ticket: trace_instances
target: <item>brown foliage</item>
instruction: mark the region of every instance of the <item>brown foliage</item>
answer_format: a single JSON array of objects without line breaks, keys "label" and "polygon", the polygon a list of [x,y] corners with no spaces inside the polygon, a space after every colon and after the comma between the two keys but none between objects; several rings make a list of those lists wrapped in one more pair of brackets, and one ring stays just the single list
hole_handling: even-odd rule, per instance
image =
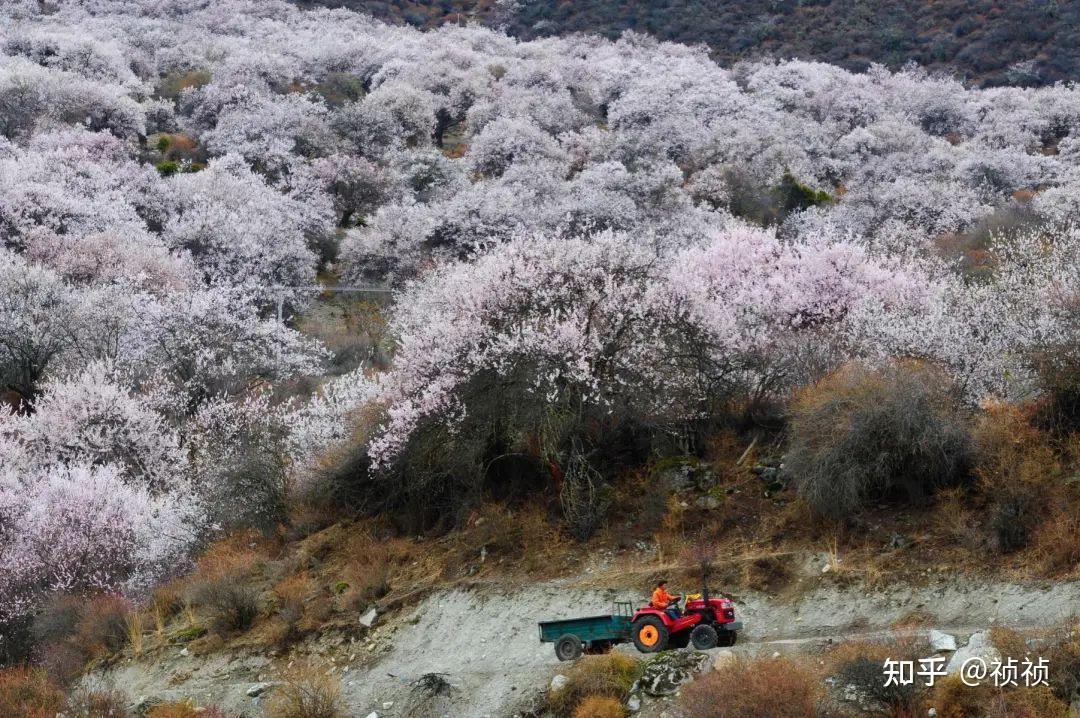
[{"label": "brown foliage", "polygon": [[621,703],[640,674],[642,664],[630,657],[616,652],[604,655],[586,656],[577,661],[566,674],[568,681],[563,688],[549,696],[549,704],[555,715],[562,717],[577,716],[576,710],[589,698],[609,698]]},{"label": "brown foliage", "polygon": [[683,689],[680,706],[696,718],[815,718],[822,715],[818,707],[820,696],[820,680],[800,664],[782,657],[751,660],[739,660],[720,671],[711,672]]},{"label": "brown foliage", "polygon": [[590,696],[581,702],[573,713],[573,718],[626,718],[628,712],[621,701],[615,698],[596,696]]},{"label": "brown foliage", "polygon": [[297,669],[283,677],[283,683],[276,688],[267,707],[267,715],[271,718],[342,718],[343,712],[340,703],[340,687],[336,679],[324,675],[313,669]]},{"label": "brown foliage", "polygon": [[29,669],[20,667],[0,670],[0,716],[7,718],[53,718],[58,712],[62,712],[65,703],[63,694],[57,686],[51,682],[46,673],[39,669]]}]

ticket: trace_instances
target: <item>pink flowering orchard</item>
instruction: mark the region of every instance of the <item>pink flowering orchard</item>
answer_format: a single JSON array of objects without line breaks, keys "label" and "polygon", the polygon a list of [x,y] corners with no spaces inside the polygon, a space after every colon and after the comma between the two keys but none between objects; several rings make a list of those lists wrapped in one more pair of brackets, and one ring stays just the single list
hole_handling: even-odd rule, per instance
[{"label": "pink flowering orchard", "polygon": [[[328,457],[357,442],[365,478],[398,488],[416,449],[481,457],[498,441],[541,444],[554,474],[579,468],[581,437],[557,435],[574,411],[595,426],[615,417],[669,435],[713,416],[726,401],[779,401],[845,363],[877,367],[911,357],[941,367],[969,405],[1039,396],[1038,362],[1080,343],[1080,87],[974,89],[912,66],[896,72],[874,65],[860,74],[818,62],[763,60],[722,67],[702,48],[667,43],[630,32],[615,40],[576,35],[526,42],[474,24],[423,32],[345,10],[303,9],[282,0],[80,0],[60,3],[8,2],[0,10],[0,485],[0,625],[29,621],[52,594],[120,593],[138,598],[244,515],[270,526],[317,481]],[[341,298],[362,298],[377,319],[361,330]],[[515,423],[487,413],[498,390],[514,397]],[[433,490],[460,491],[450,472],[431,475]],[[350,341],[318,331],[319,322],[340,322]]]}]

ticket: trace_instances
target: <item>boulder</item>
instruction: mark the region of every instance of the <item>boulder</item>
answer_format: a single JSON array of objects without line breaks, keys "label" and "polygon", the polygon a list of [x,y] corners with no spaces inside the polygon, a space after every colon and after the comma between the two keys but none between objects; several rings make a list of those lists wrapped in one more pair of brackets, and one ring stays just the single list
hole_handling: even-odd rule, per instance
[{"label": "boulder", "polygon": [[699,672],[708,662],[708,655],[695,651],[667,651],[659,654],[646,663],[639,681],[641,689],[648,695],[656,697],[672,695],[676,693],[681,685],[692,680],[695,673]]},{"label": "boulder", "polygon": [[982,631],[972,634],[966,646],[955,651],[947,664],[946,668],[947,674],[955,674],[959,672],[966,661],[973,658],[981,658],[988,666],[1001,658],[1000,652],[993,646],[990,640],[989,632]]},{"label": "boulder", "polygon": [[713,666],[714,670],[721,671],[731,666],[736,661],[736,657],[734,653],[731,649],[721,649],[715,652],[715,657],[713,661]]},{"label": "boulder", "polygon": [[957,644],[954,636],[937,630],[931,629],[929,633],[928,639],[932,650],[936,653],[945,652],[952,652],[957,650]]},{"label": "boulder", "polygon": [[376,622],[378,615],[377,609],[373,607],[359,618],[359,623],[366,628],[371,628]]},{"label": "boulder", "polygon": [[253,698],[261,695],[271,688],[273,684],[269,682],[261,682],[251,685],[246,691],[246,695]]},{"label": "boulder", "polygon": [[551,680],[549,688],[551,692],[559,692],[567,685],[568,679],[565,675],[557,674]]}]

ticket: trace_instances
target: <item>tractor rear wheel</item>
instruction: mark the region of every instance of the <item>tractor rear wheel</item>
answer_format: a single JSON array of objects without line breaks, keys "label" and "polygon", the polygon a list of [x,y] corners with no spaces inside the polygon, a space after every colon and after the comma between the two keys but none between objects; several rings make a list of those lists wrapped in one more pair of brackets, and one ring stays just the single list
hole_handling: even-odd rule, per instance
[{"label": "tractor rear wheel", "polygon": [[582,642],[577,636],[570,634],[566,634],[557,639],[555,646],[555,651],[557,656],[560,661],[565,661],[574,660],[580,657],[583,652]]},{"label": "tractor rear wheel", "polygon": [[690,640],[696,650],[707,650],[715,648],[718,644],[718,635],[716,630],[713,626],[706,624],[700,624],[694,627],[690,634]]},{"label": "tractor rear wheel", "polygon": [[668,629],[660,618],[652,615],[648,615],[635,621],[632,625],[632,640],[639,651],[645,653],[653,653],[661,651],[667,646],[669,635]]}]

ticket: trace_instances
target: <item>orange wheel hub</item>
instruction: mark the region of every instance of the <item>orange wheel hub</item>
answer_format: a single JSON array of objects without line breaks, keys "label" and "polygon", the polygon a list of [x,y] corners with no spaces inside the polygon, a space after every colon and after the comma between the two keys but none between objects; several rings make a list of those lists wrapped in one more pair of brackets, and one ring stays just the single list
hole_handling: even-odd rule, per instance
[{"label": "orange wheel hub", "polygon": [[640,630],[638,636],[641,644],[650,647],[656,645],[659,639],[659,632],[655,626],[649,625],[645,625]]}]

